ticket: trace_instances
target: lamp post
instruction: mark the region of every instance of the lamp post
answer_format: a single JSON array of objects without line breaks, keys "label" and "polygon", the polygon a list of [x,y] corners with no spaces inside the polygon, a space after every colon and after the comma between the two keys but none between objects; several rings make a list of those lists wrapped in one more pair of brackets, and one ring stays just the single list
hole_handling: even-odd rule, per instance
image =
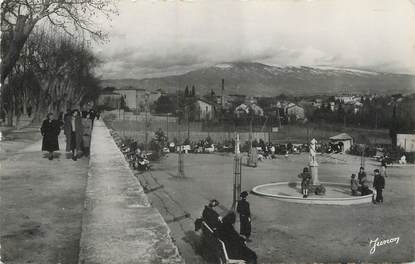
[{"label": "lamp post", "polygon": [[235,147],[234,166],[234,173],[233,194],[233,200],[231,209],[236,211],[236,206],[239,196],[241,192],[241,185],[242,165],[240,151],[240,145],[239,134],[237,134],[236,137]]},{"label": "lamp post", "polygon": [[[178,142],[177,144],[179,145],[178,160],[178,171],[177,176],[183,178],[185,177],[184,169],[183,152],[182,154],[183,148],[183,143],[181,137],[181,133],[179,117],[177,115],[176,121],[177,119],[177,126]],[[176,92],[177,102],[178,107],[179,105],[179,94],[180,93]]]},{"label": "lamp post", "polygon": [[166,131],[167,139],[169,138],[169,134],[168,136],[169,132],[169,114],[171,113],[167,113],[166,120]]},{"label": "lamp post", "polygon": [[148,144],[148,125],[149,127],[148,120],[148,107],[149,95],[147,92],[145,95],[145,152],[147,152]]}]

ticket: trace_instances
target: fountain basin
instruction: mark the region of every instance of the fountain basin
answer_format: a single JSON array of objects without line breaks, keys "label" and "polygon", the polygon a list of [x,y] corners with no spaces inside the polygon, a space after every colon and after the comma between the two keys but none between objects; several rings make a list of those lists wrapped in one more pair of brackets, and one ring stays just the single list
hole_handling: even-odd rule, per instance
[{"label": "fountain basin", "polygon": [[347,205],[371,203],[372,201],[373,194],[362,196],[351,196],[350,185],[341,183],[327,182],[321,182],[326,189],[326,195],[320,195],[310,194],[307,198],[303,198],[301,192],[301,182],[277,182],[255,186],[252,190],[254,194],[271,198],[287,202],[292,202],[296,203],[309,204],[336,205]]}]

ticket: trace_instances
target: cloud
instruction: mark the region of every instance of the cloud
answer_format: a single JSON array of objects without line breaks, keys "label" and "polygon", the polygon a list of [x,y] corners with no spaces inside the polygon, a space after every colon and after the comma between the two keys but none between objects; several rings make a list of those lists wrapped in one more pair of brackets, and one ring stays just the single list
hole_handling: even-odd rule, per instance
[{"label": "cloud", "polygon": [[415,29],[410,25],[415,25],[415,12],[410,2],[387,0],[380,2],[376,0],[368,0],[364,2],[353,0],[311,1],[248,1],[218,0],[199,0],[190,2],[178,1],[120,1],[120,16],[114,18],[113,23],[108,27],[110,42],[96,47],[96,52],[104,62],[99,71],[105,78],[142,78],[180,73],[199,68],[224,62],[245,61],[256,61],[276,65],[323,65],[379,69],[383,71],[415,71]]}]

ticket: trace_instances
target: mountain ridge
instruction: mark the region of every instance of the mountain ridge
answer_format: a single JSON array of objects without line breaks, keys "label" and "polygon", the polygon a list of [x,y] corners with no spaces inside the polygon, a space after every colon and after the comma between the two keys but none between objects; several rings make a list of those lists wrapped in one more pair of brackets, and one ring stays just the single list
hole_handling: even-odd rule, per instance
[{"label": "mountain ridge", "polygon": [[296,95],[337,94],[341,93],[378,94],[415,93],[415,76],[408,74],[384,73],[380,72],[346,68],[337,68],[326,66],[311,67],[307,66],[273,66],[255,62],[233,62],[231,63],[223,63],[191,71],[183,74],[152,78],[136,79],[132,78],[124,79],[112,79],[102,80],[101,85],[104,87],[111,86],[119,89],[128,86],[150,90],[156,90],[160,88],[166,92],[173,93],[179,89],[183,90],[187,84],[189,88],[195,85],[197,94],[206,94],[212,90],[217,93],[221,93],[221,79],[225,80],[224,94],[244,94],[250,96],[275,96],[282,93]]}]

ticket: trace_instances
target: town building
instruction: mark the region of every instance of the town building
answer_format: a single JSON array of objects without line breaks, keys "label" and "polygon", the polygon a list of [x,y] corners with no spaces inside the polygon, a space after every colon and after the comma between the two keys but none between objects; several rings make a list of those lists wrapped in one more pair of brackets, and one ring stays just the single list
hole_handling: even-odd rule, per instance
[{"label": "town building", "polygon": [[130,86],[126,86],[116,90],[117,93],[121,94],[124,98],[125,103],[128,108],[132,110],[145,111],[146,102],[149,106],[150,105],[156,101],[162,94],[162,91],[159,89],[155,91],[147,91],[146,89],[138,88]]},{"label": "town building", "polygon": [[397,134],[397,146],[399,146],[403,148],[406,152],[415,152],[415,134]]},{"label": "town building", "polygon": [[346,133],[343,133],[336,135],[329,138],[330,142],[336,144],[337,144],[341,142],[343,145],[342,153],[343,151],[343,153],[349,150],[353,144],[353,138],[349,135]]},{"label": "town building", "polygon": [[206,121],[214,119],[215,115],[215,109],[214,104],[202,99],[197,99],[194,103],[195,105],[194,120],[199,121]]},{"label": "town building", "polygon": [[101,91],[100,95],[98,97],[96,102],[97,106],[103,107],[107,109],[117,109],[121,107],[121,103],[123,100],[123,96],[120,94],[116,92],[115,87],[106,87],[101,90]]},{"label": "town building", "polygon": [[323,100],[318,98],[316,99],[312,102],[312,106],[316,108],[321,108],[323,103]]},{"label": "town building", "polygon": [[121,104],[123,97],[121,94],[113,92],[107,92],[105,93],[101,93],[98,98],[97,101],[97,105],[100,106],[108,108],[117,109],[121,107]]},{"label": "town building", "polygon": [[287,116],[288,116],[289,121],[295,121],[291,119],[293,118],[296,120],[303,120],[305,117],[305,113],[304,108],[298,105],[293,103],[289,103],[287,106],[285,111]]},{"label": "town building", "polygon": [[234,112],[237,116],[238,118],[243,116],[246,115],[252,114],[258,116],[263,116],[264,114],[264,112],[262,108],[255,104],[248,104],[242,103],[244,104],[241,104],[235,108]]}]

